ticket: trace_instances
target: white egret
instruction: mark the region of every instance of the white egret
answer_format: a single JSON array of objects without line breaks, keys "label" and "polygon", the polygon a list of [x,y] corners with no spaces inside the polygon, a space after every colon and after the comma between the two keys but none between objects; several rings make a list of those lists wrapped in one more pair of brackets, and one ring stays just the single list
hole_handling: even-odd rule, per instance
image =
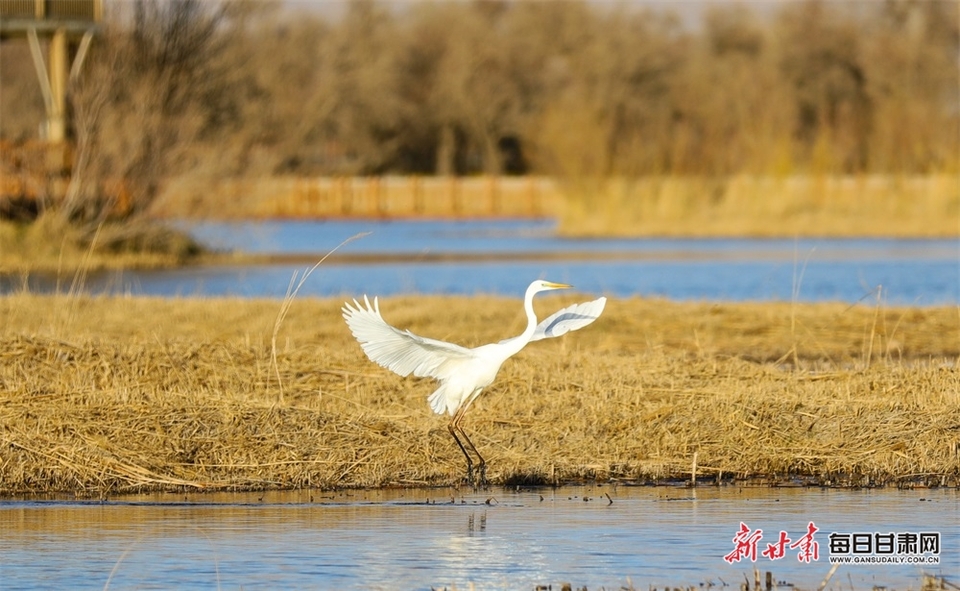
[{"label": "white egret", "polygon": [[441,384],[428,398],[431,409],[438,414],[449,413],[452,417],[448,429],[466,458],[468,482],[473,483],[473,462],[467,447],[477,456],[481,483],[485,480],[485,461],[460,425],[465,413],[484,388],[492,383],[504,361],[518,352],[530,342],[563,335],[567,332],[585,327],[597,319],[603,311],[606,301],[604,297],[589,302],[567,306],[538,324],[532,303],[534,295],[543,291],[570,288],[570,285],[538,280],[531,283],[525,292],[524,305],[528,323],[522,334],[499,342],[471,348],[415,335],[408,330],[400,330],[386,323],[381,315],[377,298],[371,303],[365,295],[363,305],[355,299],[352,304],[347,302],[342,309],[347,324],[369,358],[376,363],[402,376],[432,377]]}]

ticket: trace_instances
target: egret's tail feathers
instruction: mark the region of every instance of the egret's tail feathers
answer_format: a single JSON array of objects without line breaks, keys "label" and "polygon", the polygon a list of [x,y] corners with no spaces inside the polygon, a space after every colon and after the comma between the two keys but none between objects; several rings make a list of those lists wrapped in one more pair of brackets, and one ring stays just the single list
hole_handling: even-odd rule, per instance
[{"label": "egret's tail feathers", "polygon": [[452,415],[456,409],[452,407],[452,401],[448,401],[446,394],[446,389],[445,385],[441,385],[438,389],[428,396],[428,402],[432,410],[437,414],[441,414],[448,413]]}]

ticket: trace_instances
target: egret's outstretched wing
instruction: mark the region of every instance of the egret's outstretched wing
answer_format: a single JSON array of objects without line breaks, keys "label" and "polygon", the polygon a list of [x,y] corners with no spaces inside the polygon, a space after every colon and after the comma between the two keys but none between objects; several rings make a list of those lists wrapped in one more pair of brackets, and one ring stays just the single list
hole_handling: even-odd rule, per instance
[{"label": "egret's outstretched wing", "polygon": [[595,321],[601,314],[605,306],[606,298],[602,297],[599,299],[566,307],[550,316],[538,324],[530,342],[547,338],[558,337],[568,332],[580,329]]},{"label": "egret's outstretched wing", "polygon": [[342,309],[344,317],[354,336],[360,343],[363,350],[372,361],[402,376],[413,374],[418,377],[431,377],[442,380],[447,378],[458,361],[470,359],[473,357],[471,350],[454,344],[418,336],[408,331],[398,329],[386,323],[380,314],[377,297],[372,304],[364,295],[364,306],[355,300],[352,305],[346,302]]}]

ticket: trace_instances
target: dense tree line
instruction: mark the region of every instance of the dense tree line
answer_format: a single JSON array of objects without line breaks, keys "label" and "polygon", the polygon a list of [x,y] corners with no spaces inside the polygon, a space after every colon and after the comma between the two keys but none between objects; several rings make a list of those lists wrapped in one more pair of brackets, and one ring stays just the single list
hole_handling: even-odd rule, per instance
[{"label": "dense tree line", "polygon": [[[147,196],[163,174],[188,171],[201,175],[538,173],[564,175],[871,173],[921,173],[955,171],[958,166],[960,18],[954,1],[898,0],[856,3],[815,1],[747,4],[709,4],[696,18],[671,12],[669,4],[584,2],[444,1],[401,4],[358,0],[343,4],[335,15],[310,5],[261,1],[141,0],[108,4],[109,17],[81,83],[71,89],[78,144],[87,148],[88,179],[110,172],[137,180]],[[43,111],[26,45],[8,41],[3,48],[0,135],[13,141],[34,135]]]}]

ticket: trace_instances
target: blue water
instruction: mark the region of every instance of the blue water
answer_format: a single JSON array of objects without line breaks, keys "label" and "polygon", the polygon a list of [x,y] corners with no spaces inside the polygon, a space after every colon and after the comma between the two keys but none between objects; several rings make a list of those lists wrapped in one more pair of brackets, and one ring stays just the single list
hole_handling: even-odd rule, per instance
[{"label": "blue water", "polygon": [[[202,588],[209,589],[427,589],[432,588],[529,589],[542,585],[616,589],[631,584],[636,588],[713,585],[737,588],[746,579],[753,581],[753,569],[772,572],[776,580],[814,590],[830,569],[830,533],[940,533],[939,564],[867,564],[841,566],[828,585],[828,589],[919,588],[922,572],[955,580],[960,574],[960,501],[956,490],[880,491],[703,487],[697,489],[603,486],[516,492],[500,489],[476,493],[445,489],[324,493],[317,491],[270,492],[260,495],[199,495],[121,499],[104,503],[0,501],[0,585],[4,590],[137,588],[146,589]],[[811,521],[817,529],[818,559],[801,563],[794,548],[777,560],[763,556],[761,551],[784,531],[792,541],[804,536]],[[733,539],[742,522],[762,534],[755,563],[748,558],[730,564],[722,558],[735,550]]]},{"label": "blue water", "polygon": [[[672,300],[721,301],[882,302],[888,305],[934,306],[960,304],[960,244],[957,240],[871,239],[571,239],[556,237],[551,221],[448,221],[366,221],[206,223],[184,226],[204,243],[221,250],[303,257],[296,263],[202,266],[156,271],[127,271],[89,274],[84,285],[88,292],[170,296],[284,297],[294,273],[301,273],[343,241],[364,232],[370,233],[344,245],[316,270],[302,286],[300,296],[341,296],[415,294],[494,294],[519,296],[532,279],[543,278],[573,284],[581,292],[619,297],[664,297]],[[27,279],[29,288],[38,292],[56,289],[56,278],[38,276]],[[0,278],[0,292],[20,289],[24,279],[17,277]],[[388,261],[376,261],[378,254],[395,257]],[[70,278],[61,278],[59,285],[70,285]]]},{"label": "blue water", "polygon": [[803,259],[811,253],[819,253],[820,258],[897,259],[934,256],[956,259],[960,253],[960,241],[951,240],[862,238],[848,239],[826,238],[821,239],[683,238],[564,238],[556,235],[555,222],[546,220],[378,221],[283,221],[182,223],[178,225],[212,248],[264,254],[324,254],[340,242],[358,234],[368,234],[349,243],[345,251],[352,253],[426,254],[431,253],[507,253],[520,255],[534,253],[628,253],[666,256],[737,257]]}]

